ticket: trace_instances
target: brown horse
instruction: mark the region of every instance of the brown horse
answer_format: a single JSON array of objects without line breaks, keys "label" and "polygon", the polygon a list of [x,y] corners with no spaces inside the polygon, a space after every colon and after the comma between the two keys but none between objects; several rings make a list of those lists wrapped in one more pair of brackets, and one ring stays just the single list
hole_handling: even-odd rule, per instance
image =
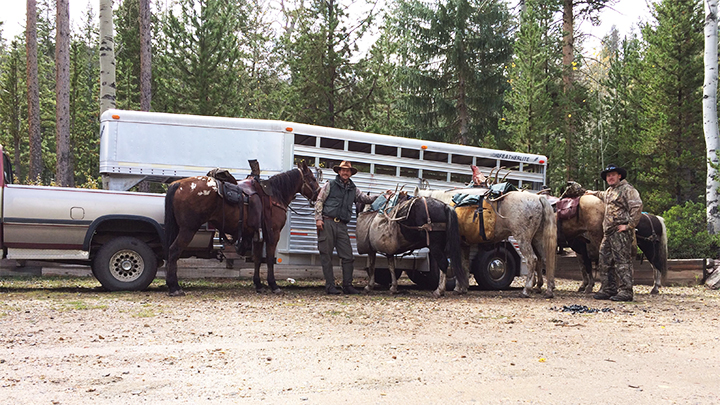
[{"label": "brown horse", "polygon": [[[595,282],[592,271],[593,263],[597,264],[599,259],[599,248],[603,238],[603,231],[602,226],[605,210],[604,202],[593,195],[584,195],[585,189],[577,182],[569,181],[563,196],[569,198],[580,197],[577,214],[571,218],[563,219],[558,218],[558,237],[563,238],[571,249],[576,252],[582,273],[583,282],[577,291],[592,293]],[[653,267],[654,284],[650,294],[658,294],[660,288],[666,277],[667,271],[667,233],[663,217],[644,213],[635,229],[638,246]]]},{"label": "brown horse", "polygon": [[253,281],[257,292],[263,289],[259,273],[264,243],[268,270],[267,281],[272,292],[281,293],[274,276],[275,254],[281,231],[286,221],[288,206],[299,192],[313,203],[317,197],[319,188],[315,175],[303,161],[297,168],[276,175],[263,182],[263,187],[256,187],[256,181],[252,179],[245,180],[239,184],[250,191],[246,201],[238,206],[220,196],[218,182],[213,177],[201,176],[182,179],[172,183],[168,189],[165,202],[165,235],[167,266],[166,282],[171,296],[180,296],[185,294],[178,284],[177,271],[177,262],[181,253],[188,245],[202,224],[207,223],[218,229],[221,235],[231,235],[245,247],[252,241],[252,251],[254,263],[254,272]]}]

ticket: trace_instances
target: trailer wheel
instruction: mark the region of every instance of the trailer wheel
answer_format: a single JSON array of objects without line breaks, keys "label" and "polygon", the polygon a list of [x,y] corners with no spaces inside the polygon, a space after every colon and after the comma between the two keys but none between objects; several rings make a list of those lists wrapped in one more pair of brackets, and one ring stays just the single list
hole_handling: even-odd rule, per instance
[{"label": "trailer wheel", "polygon": [[[386,286],[391,284],[392,280],[389,268],[375,268],[375,283]],[[401,269],[395,269],[396,278],[398,279],[401,277],[403,270]]]},{"label": "trailer wheel", "polygon": [[133,237],[121,237],[114,239],[102,246],[100,250],[93,261],[92,270],[94,275],[107,291],[138,291],[146,289],[155,278],[157,270],[157,257],[147,244]]},{"label": "trailer wheel", "polygon": [[472,263],[472,272],[479,286],[482,288],[490,290],[503,290],[509,288],[513,281],[516,275],[516,263],[515,256],[510,252],[501,246],[500,248],[478,253]]},{"label": "trailer wheel", "polygon": [[[406,270],[406,272],[411,281],[424,290],[434,290],[438,287],[440,274],[440,269],[434,261],[430,260],[430,270],[427,272],[422,272],[418,270]],[[454,290],[456,283],[456,277],[446,278],[446,290],[450,291]]]}]

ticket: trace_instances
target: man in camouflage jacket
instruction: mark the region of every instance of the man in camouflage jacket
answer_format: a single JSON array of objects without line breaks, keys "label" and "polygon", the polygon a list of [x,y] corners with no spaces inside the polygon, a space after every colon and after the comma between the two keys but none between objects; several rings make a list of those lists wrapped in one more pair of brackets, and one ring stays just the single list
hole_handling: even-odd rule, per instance
[{"label": "man in camouflage jacket", "polygon": [[632,262],[634,255],[634,230],[642,215],[642,201],[637,190],[625,180],[627,173],[624,168],[614,165],[610,165],[601,172],[601,177],[610,185],[605,192],[587,192],[595,195],[605,202],[605,212],[603,224],[604,237],[601,243],[599,255],[599,272],[602,284],[600,290],[594,295],[594,299],[620,301],[633,301],[633,267]]}]

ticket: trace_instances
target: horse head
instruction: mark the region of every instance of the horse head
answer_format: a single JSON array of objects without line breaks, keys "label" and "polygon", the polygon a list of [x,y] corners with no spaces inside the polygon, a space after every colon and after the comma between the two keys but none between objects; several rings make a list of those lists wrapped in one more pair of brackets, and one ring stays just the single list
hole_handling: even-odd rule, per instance
[{"label": "horse head", "polygon": [[584,195],[586,190],[582,185],[574,181],[570,180],[567,184],[565,191],[563,193],[562,197],[572,198],[579,197]]},{"label": "horse head", "polygon": [[312,171],[304,161],[303,161],[298,164],[298,168],[302,176],[302,185],[300,189],[300,194],[307,198],[310,202],[314,203],[317,199],[320,188],[319,186],[317,177],[321,178],[322,178],[322,171],[319,169],[317,169],[318,175],[316,178]]}]

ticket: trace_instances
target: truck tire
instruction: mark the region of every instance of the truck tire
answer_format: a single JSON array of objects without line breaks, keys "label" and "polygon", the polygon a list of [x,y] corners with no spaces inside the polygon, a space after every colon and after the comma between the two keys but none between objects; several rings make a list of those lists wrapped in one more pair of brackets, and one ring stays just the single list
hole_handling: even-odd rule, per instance
[{"label": "truck tire", "polygon": [[484,289],[491,290],[501,290],[508,289],[512,283],[517,273],[516,260],[515,255],[502,247],[488,251],[479,251],[472,263],[472,272],[479,286]]},{"label": "truck tire", "polygon": [[147,244],[134,237],[118,237],[103,245],[94,259],[92,266],[93,273],[104,288],[109,291],[140,291],[146,289],[155,278],[157,270],[157,257]]}]

